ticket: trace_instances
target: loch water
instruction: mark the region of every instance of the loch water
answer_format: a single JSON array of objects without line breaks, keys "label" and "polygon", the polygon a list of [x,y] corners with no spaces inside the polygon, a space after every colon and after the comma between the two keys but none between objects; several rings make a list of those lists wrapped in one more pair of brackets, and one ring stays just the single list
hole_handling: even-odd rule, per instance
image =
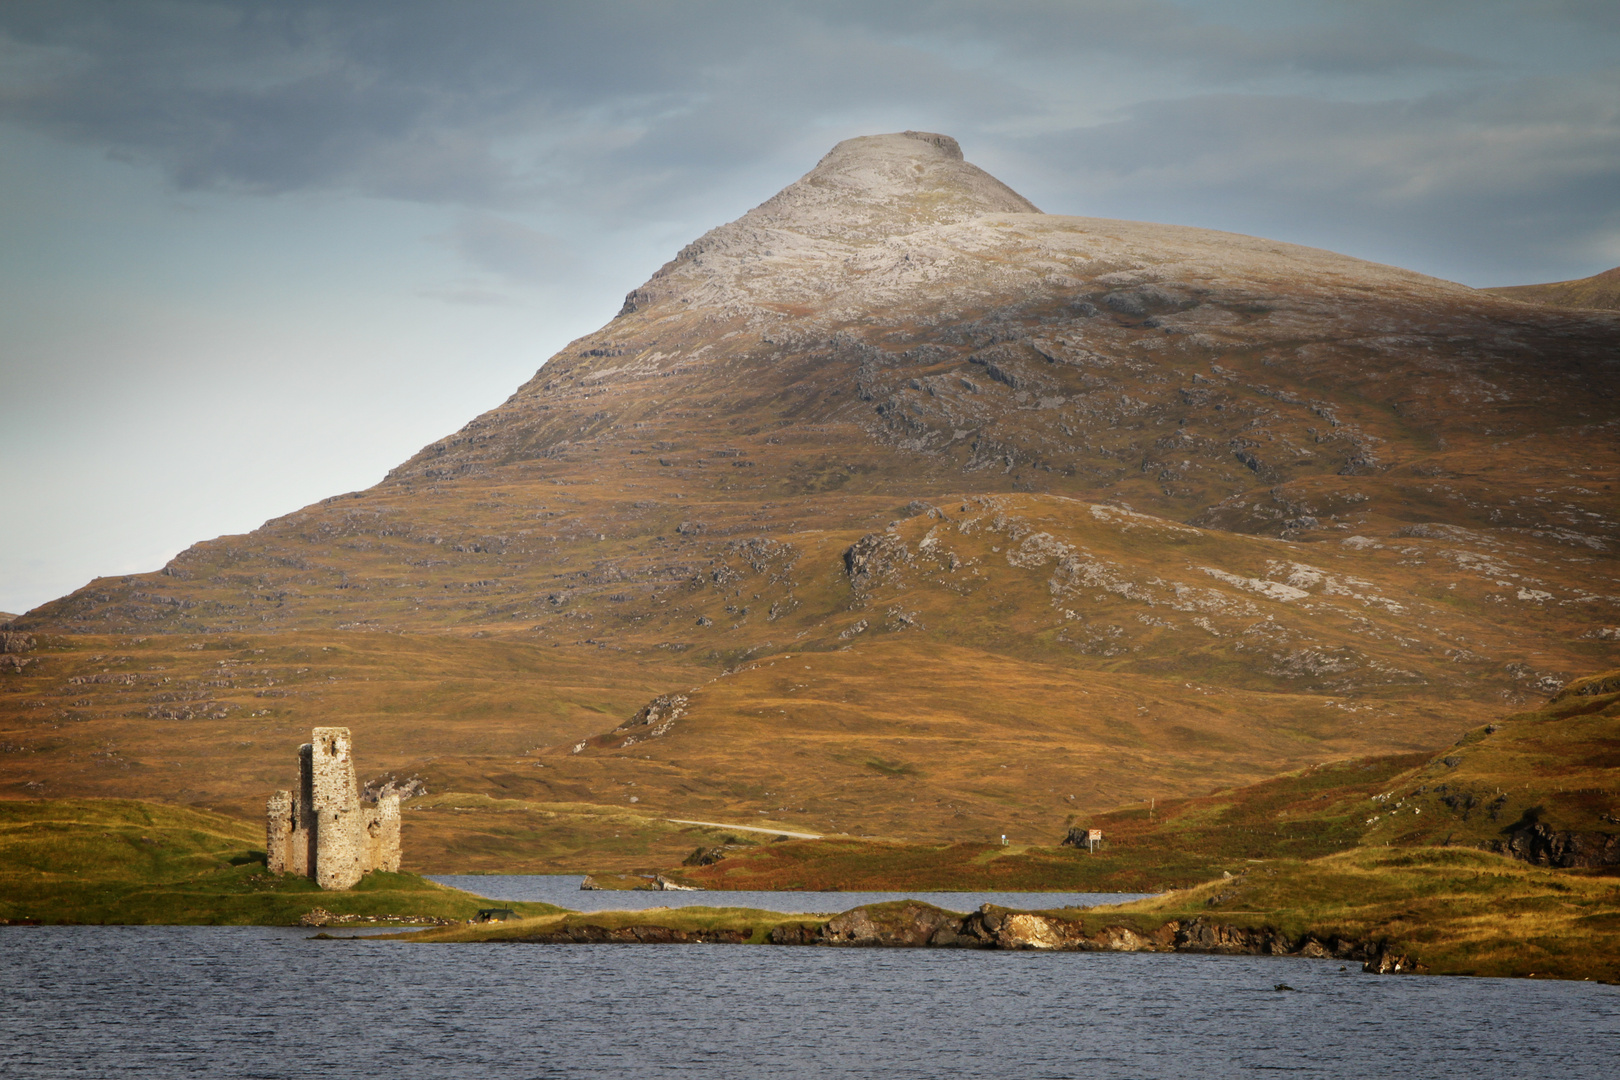
[{"label": "loch water", "polygon": [[695,890],[691,891],[581,890],[584,875],[430,875],[430,880],[494,900],[543,902],[580,911],[636,910],[654,907],[716,906],[750,908],[783,913],[839,913],[860,905],[907,898],[920,900],[948,910],[967,913],[986,903],[1025,911],[1124,903],[1150,894],[1113,893],[970,891],[940,892],[780,891]]},{"label": "loch water", "polygon": [[1280,1072],[1301,1077],[1505,1078],[1614,1078],[1620,1059],[1620,989],[1589,983],[1367,975],[1356,966],[1306,959],[1183,955],[844,949],[713,945],[438,945],[376,940],[313,940],[310,930],[257,927],[2,927],[0,936],[0,1075],[11,1080],[86,1077],[406,1077],[427,1080],[602,1077],[799,1078],[1225,1078]]}]

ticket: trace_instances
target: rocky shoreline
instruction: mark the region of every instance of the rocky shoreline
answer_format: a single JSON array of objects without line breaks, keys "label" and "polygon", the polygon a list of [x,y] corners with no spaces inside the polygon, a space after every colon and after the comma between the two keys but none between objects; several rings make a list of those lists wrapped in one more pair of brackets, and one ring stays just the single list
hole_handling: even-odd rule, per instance
[{"label": "rocky shoreline", "polygon": [[1366,971],[1381,973],[1423,973],[1423,967],[1386,943],[1330,938],[1324,941],[1308,934],[1295,938],[1273,927],[1240,927],[1198,917],[1184,921],[1171,919],[1147,934],[1123,925],[1110,925],[1088,933],[1082,921],[1054,914],[1010,910],[986,904],[966,917],[914,901],[895,906],[883,905],[854,908],[817,927],[784,925],[773,929],[768,939],[774,944],[1134,952],[1189,952],[1218,954],[1287,955],[1361,961]]},{"label": "rocky shoreline", "polygon": [[485,940],[547,944],[743,944],[751,942],[788,946],[1199,953],[1295,956],[1356,961],[1369,973],[1426,973],[1427,968],[1387,942],[1304,935],[1296,937],[1272,927],[1242,927],[1201,917],[1167,921],[1149,932],[1118,924],[1089,932],[1082,921],[1057,914],[1011,910],[987,904],[966,916],[915,900],[857,907],[828,919],[788,919],[759,934],[750,927],[695,927],[688,929],[650,923],[608,927],[587,921],[550,926]]}]

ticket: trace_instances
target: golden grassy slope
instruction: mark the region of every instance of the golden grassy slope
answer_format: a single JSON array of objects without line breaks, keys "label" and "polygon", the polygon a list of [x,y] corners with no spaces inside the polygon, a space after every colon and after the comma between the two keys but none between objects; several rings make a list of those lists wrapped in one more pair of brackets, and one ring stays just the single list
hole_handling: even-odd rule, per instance
[{"label": "golden grassy slope", "polygon": [[1483,291],[1517,300],[1557,307],[1620,310],[1620,268],[1614,268],[1586,278],[1534,285],[1495,287]]},{"label": "golden grassy slope", "polygon": [[[620,682],[629,670],[569,650],[391,635],[285,635],[197,640],[158,634],[145,639],[53,638],[22,673],[3,676],[12,718],[3,732],[10,795],[136,795],[257,815],[268,792],[293,782],[296,746],[314,725],[340,722],[354,730],[362,780],[420,775],[432,792],[478,792],[539,801],[607,804],[667,816],[742,823],[768,816],[803,831],[868,833],[917,838],[1047,837],[1078,813],[1141,797],[1193,794],[1317,760],[1442,740],[1478,718],[1480,704],[1444,710],[1391,695],[1351,713],[1310,695],[1187,686],[1184,681],[1074,670],[934,644],[921,633],[890,635],[847,651],[784,654],[702,683],[676,664],[634,671],[640,685]],[[690,709],[664,737],[616,748],[572,749],[666,688],[686,692]]]},{"label": "golden grassy slope", "polygon": [[[543,802],[452,792],[415,798],[406,804],[402,825],[402,847],[404,868],[424,873],[552,874],[592,872],[606,877],[647,872],[678,863],[696,846],[766,842],[772,834],[674,822],[656,811],[586,802]],[[745,824],[764,828],[778,827],[779,823],[759,819]],[[627,884],[643,884],[639,877]]]},{"label": "golden grassy slope", "polygon": [[[817,533],[799,545],[738,543],[595,645],[374,632],[50,637],[23,670],[0,675],[0,714],[11,794],[137,795],[254,811],[264,793],[291,782],[293,749],[314,725],[338,722],[354,729],[365,779],[419,773],[431,788],[532,800],[635,806],[662,816],[740,822],[767,814],[812,830],[923,839],[1047,838],[1078,813],[1249,782],[1309,763],[1443,744],[1513,701],[1533,701],[1551,673],[1592,666],[1614,646],[1563,629],[1592,604],[1581,591],[1553,593],[1553,575],[1591,570],[1552,551],[1526,559],[1490,535],[1450,527],[1421,535],[1307,545],[1201,529],[1048,495],[945,499],[870,535]],[[657,693],[684,695],[685,711],[662,737],[604,735]],[[723,635],[710,649],[658,647],[664,634],[692,637]],[[853,576],[843,555],[858,539],[869,556]]]},{"label": "golden grassy slope", "polygon": [[1055,835],[1044,844],[904,844],[846,839],[733,848],[711,866],[669,866],[664,872],[690,884],[717,889],[804,888],[1055,888],[1145,892],[1191,885],[1262,859],[1311,859],[1359,847],[1459,846],[1497,851],[1556,866],[1620,865],[1620,671],[1579,680],[1542,709],[1513,715],[1472,730],[1446,750],[1340,761],[1295,770],[1251,785],[1193,798],[1164,798],[1094,814],[1075,815],[1079,827],[1103,830],[1104,846],[1095,853],[1054,848]]},{"label": "golden grassy slope", "polygon": [[226,809],[256,818],[269,791],[292,786],[297,776],[296,748],[316,725],[340,724],[355,732],[361,781],[425,774],[434,790],[445,790],[435,764],[449,756],[459,777],[480,779],[477,768],[509,770],[528,750],[596,732],[632,710],[671,678],[649,665],[636,669],[604,667],[591,655],[528,644],[400,635],[327,633],[306,634],[124,637],[78,635],[42,641],[20,672],[0,673],[0,737],[6,796],[131,796]]},{"label": "golden grassy slope", "polygon": [[1543,977],[1620,982],[1620,882],[1611,877],[1584,877],[1537,868],[1486,853],[1456,848],[1383,849],[1362,848],[1308,862],[1282,861],[1252,865],[1240,876],[1124,907],[1144,922],[1197,918],[1237,927],[1274,927],[1295,938],[1308,935],[1324,943],[1334,939],[1383,941],[1389,953],[1405,956],[1406,969],[1427,973],[1492,977]]}]

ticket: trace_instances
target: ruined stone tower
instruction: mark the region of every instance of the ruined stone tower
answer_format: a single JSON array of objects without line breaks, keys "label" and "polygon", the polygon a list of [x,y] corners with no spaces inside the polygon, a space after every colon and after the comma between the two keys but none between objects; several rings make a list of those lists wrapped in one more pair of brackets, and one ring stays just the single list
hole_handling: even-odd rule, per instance
[{"label": "ruined stone tower", "polygon": [[361,804],[352,757],[349,729],[328,727],[313,729],[311,742],[299,747],[300,779],[297,797],[285,790],[275,792],[267,802],[266,835],[268,868],[272,873],[291,872],[310,877],[326,890],[351,888],[369,870],[397,871],[400,860],[398,794],[383,794],[374,806]]}]

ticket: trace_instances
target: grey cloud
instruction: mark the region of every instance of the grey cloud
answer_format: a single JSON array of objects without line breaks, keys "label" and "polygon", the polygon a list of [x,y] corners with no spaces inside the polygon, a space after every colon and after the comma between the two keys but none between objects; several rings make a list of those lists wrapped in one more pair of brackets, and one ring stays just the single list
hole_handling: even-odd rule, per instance
[{"label": "grey cloud", "polygon": [[616,229],[740,210],[716,201],[717,177],[759,177],[761,188],[792,179],[813,161],[807,141],[900,126],[948,129],[984,160],[1014,164],[1043,189],[1025,193],[1054,208],[1084,199],[1156,218],[1193,209],[1205,220],[1227,218],[1274,230],[1337,223],[1372,239],[1421,217],[1419,232],[1456,251],[1483,250],[1491,231],[1463,219],[1495,214],[1520,254],[1565,248],[1612,212],[1594,193],[1614,178],[1612,125],[1588,99],[1604,77],[1580,71],[1538,97],[1524,71],[1504,70],[1517,33],[1571,48],[1539,62],[1551,74],[1577,44],[1596,56],[1619,24],[1614,3],[1579,0],[1436,0],[1423,4],[1354,0],[1000,0],[922,0],[910,4],[750,2],[453,3],[148,0],[15,2],[0,6],[0,32],[23,59],[0,91],[0,117],[158,166],[181,188],[268,192],[335,190],[467,209],[450,242],[475,267],[510,280],[539,280],[547,261],[534,243],[488,223],[546,214],[564,234],[588,218]]},{"label": "grey cloud", "polygon": [[1436,94],[1416,101],[1356,103],[1255,96],[1219,95],[1138,105],[1119,121],[1046,139],[1038,154],[1060,159],[1086,213],[1151,218],[1297,238],[1372,258],[1425,267],[1480,284],[1514,280],[1514,266],[1563,265],[1579,251],[1591,259],[1593,234],[1620,235],[1620,79],[1602,78],[1576,83],[1527,82],[1464,93]]},{"label": "grey cloud", "polygon": [[492,289],[471,285],[453,284],[444,286],[419,289],[417,295],[455,305],[473,307],[516,307],[517,301],[509,294]]},{"label": "grey cloud", "polygon": [[[396,198],[490,206],[556,195],[555,174],[580,171],[579,153],[601,126],[652,133],[609,158],[677,169],[708,151],[710,168],[738,158],[757,160],[781,143],[779,132],[878,100],[894,111],[947,112],[969,122],[992,113],[1040,115],[1028,83],[1085,75],[1067,68],[1105,54],[1218,79],[1307,69],[1381,71],[1400,66],[1463,63],[1467,58],[1391,35],[1367,20],[1273,30],[1241,27],[1224,16],[1244,11],[1242,3],[1206,9],[1151,0],[802,6],[784,2],[469,4],[345,3],[55,0],[0,7],[0,29],[17,43],[60,58],[54,75],[0,95],[0,115],[160,164],[179,186],[274,192],[307,188],[348,188]],[[998,61],[980,70],[952,58],[965,47],[987,49]],[[687,134],[679,146],[655,135],[672,128]]]},{"label": "grey cloud", "polygon": [[459,254],[476,267],[514,281],[527,283],[555,280],[567,272],[575,261],[556,238],[517,222],[487,213],[469,213],[463,215],[451,231],[442,238]]},{"label": "grey cloud", "polygon": [[313,187],[347,187],[400,198],[485,204],[522,190],[524,169],[502,153],[502,141],[559,122],[565,125],[605,97],[646,95],[669,83],[671,56],[642,42],[641,56],[609,47],[609,22],[581,20],[568,5],[528,8],[505,5],[427,5],[199,3],[23,4],[0,8],[0,26],[16,43],[60,58],[52,74],[0,97],[0,115],[161,164],[180,187],[234,187],[271,192]]},{"label": "grey cloud", "polygon": [[[1220,82],[1300,73],[1376,75],[1411,69],[1480,67],[1488,62],[1464,51],[1430,44],[1413,38],[1413,15],[1366,3],[1312,12],[1307,4],[1270,5],[1254,2],[1174,3],[1163,0],[1090,0],[1078,3],[1049,0],[1010,0],[992,5],[965,0],[938,0],[917,6],[849,6],[848,17],[891,32],[947,42],[978,42],[1007,59],[1123,55],[1154,66],[1178,66]],[[1300,23],[1301,9],[1315,17]]]}]

